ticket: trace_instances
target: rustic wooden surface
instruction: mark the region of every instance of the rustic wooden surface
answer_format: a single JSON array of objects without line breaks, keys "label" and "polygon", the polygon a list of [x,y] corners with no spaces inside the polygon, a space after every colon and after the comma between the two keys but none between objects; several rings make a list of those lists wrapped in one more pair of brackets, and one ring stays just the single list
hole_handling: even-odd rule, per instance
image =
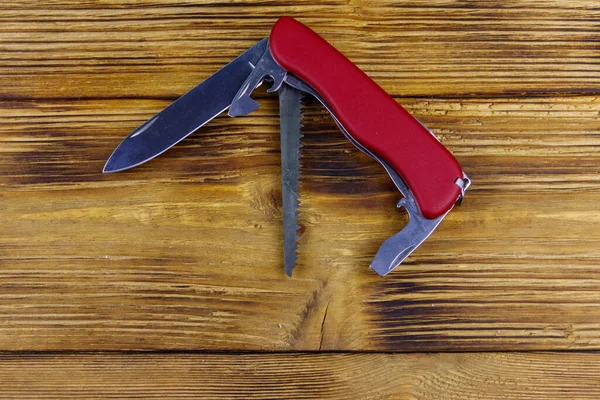
[{"label": "rustic wooden surface", "polygon": [[219,354],[142,354],[14,355],[0,356],[0,375],[3,398],[32,397],[54,399],[138,398],[217,399],[243,398],[264,399],[413,399],[417,398],[434,399],[597,399],[600,395],[600,371],[597,367],[598,354],[573,352],[556,358],[555,354],[539,353],[346,354]]},{"label": "rustic wooden surface", "polygon": [[[75,375],[82,386],[64,386],[59,394],[186,395],[246,395],[268,376],[270,386],[259,393],[264,397],[300,397],[315,394],[306,384],[315,377],[328,397],[360,392],[363,398],[462,398],[461,391],[476,397],[598,397],[597,352],[600,348],[600,85],[600,9],[588,1],[469,2],[453,0],[286,2],[130,1],[126,0],[33,2],[12,0],[0,4],[0,351],[11,353],[0,360],[0,378],[16,397],[31,384],[39,396]],[[401,229],[407,216],[394,210],[399,195],[381,168],[350,145],[316,102],[305,100],[300,259],[292,280],[283,275],[277,99],[260,93],[261,109],[237,120],[222,116],[162,156],[131,171],[109,175],[99,172],[113,149],[130,131],[264,36],[279,15],[294,15],[328,39],[430,128],[457,157],[474,182],[462,206],[450,214],[434,234],[400,269],[382,280],[367,268],[382,240]],[[370,354],[362,352],[518,351],[542,350],[534,354]],[[210,355],[216,351],[320,351],[344,354]],[[205,355],[211,368],[237,376],[232,392],[226,392],[227,383],[206,376]],[[78,355],[79,351],[174,351],[194,354],[108,354]],[[363,376],[362,369],[389,372]],[[167,365],[164,380],[152,379]]]}]

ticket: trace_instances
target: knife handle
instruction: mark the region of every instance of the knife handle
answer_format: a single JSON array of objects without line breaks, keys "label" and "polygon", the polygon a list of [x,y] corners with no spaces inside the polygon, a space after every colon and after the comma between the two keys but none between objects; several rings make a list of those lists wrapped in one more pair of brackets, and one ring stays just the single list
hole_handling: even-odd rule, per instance
[{"label": "knife handle", "polygon": [[328,103],[336,117],[355,140],[389,164],[402,178],[412,193],[421,212],[426,218],[433,219],[442,215],[452,208],[461,194],[461,189],[455,181],[463,178],[463,172],[458,162],[452,155],[421,123],[412,116],[370,78],[337,50],[312,30],[291,17],[282,17],[275,24],[270,35],[270,50],[274,59],[281,67],[308,83]]}]

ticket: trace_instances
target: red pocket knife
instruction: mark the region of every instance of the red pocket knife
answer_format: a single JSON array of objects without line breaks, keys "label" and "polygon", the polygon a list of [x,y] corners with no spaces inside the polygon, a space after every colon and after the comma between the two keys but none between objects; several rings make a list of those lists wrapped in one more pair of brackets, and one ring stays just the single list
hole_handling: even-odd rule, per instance
[{"label": "red pocket knife", "polygon": [[409,222],[400,232],[387,239],[381,246],[370,267],[381,276],[386,275],[400,264],[427,238],[456,203],[460,203],[470,182],[455,158],[420,121],[414,118],[368,76],[332,46],[308,27],[290,17],[282,17],[274,24],[269,40],[265,38],[131,133],[115,150],[105,165],[103,172],[115,172],[139,165],[162,153],[226,110],[233,117],[244,115],[253,111],[260,105],[249,96],[264,81],[273,82],[269,92],[278,91],[280,100],[282,168],[282,188],[284,224],[284,268],[290,277],[296,261],[299,176],[301,97],[304,92],[318,99],[329,112],[343,133],[358,149],[378,161],[385,169],[403,196],[397,206],[405,208],[409,215]]}]

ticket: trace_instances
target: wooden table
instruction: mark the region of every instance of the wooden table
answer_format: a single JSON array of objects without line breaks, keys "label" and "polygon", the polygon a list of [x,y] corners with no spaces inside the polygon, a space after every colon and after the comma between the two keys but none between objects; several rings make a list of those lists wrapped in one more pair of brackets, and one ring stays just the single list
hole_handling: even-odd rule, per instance
[{"label": "wooden table", "polygon": [[[600,164],[600,11],[594,1],[494,1],[424,0],[420,1],[360,0],[250,2],[92,0],[39,2],[4,0],[0,8],[0,397],[70,398],[74,397],[287,398],[600,398]],[[300,257],[292,280],[284,276],[277,97],[259,94],[261,108],[249,116],[231,119],[224,115],[153,162],[120,174],[102,175],[101,168],[115,146],[132,130],[264,36],[280,14],[295,16],[328,39],[430,128],[454,154],[474,181],[462,207],[450,213],[435,233],[404,265],[384,279],[367,268],[382,240],[401,229],[408,217],[394,209],[400,196],[381,167],[349,145],[321,107],[309,98],[305,101]]]}]

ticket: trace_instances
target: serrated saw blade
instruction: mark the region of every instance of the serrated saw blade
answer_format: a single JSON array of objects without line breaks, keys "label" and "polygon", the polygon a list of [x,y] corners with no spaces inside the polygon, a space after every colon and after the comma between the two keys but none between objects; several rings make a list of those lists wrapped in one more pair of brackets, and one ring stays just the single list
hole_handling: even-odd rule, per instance
[{"label": "serrated saw blade", "polygon": [[284,268],[287,275],[291,277],[297,260],[298,220],[298,212],[300,168],[301,144],[302,92],[284,84],[279,91],[280,113],[280,131],[282,178],[282,195],[284,242]]}]

